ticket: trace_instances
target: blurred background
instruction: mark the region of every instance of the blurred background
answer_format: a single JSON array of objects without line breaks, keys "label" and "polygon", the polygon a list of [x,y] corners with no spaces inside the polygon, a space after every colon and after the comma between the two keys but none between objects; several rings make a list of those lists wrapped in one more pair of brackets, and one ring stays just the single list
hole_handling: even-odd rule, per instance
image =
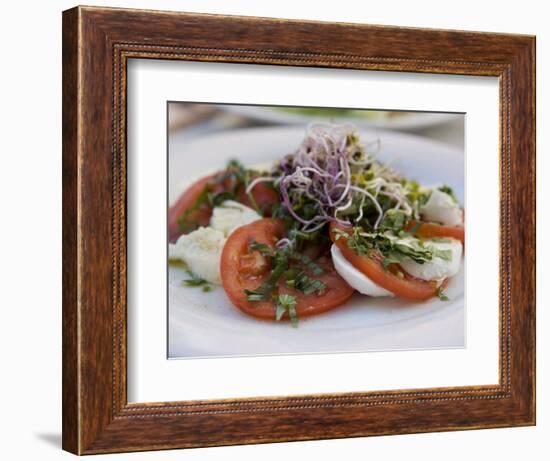
[{"label": "blurred background", "polygon": [[169,102],[168,110],[169,136],[182,142],[182,137],[190,139],[214,132],[240,128],[282,125],[305,125],[314,120],[352,123],[359,128],[371,128],[407,132],[446,143],[463,150],[464,146],[464,114],[424,112],[344,109],[278,106],[266,106],[219,104],[202,104],[179,102]]},{"label": "blurred background", "polygon": [[[465,114],[409,111],[362,110],[354,109],[226,104],[211,104],[183,102],[168,102],[168,152],[169,202],[172,203],[179,195],[188,181],[183,179],[191,167],[188,152],[195,152],[197,144],[213,138],[209,135],[236,133],[241,129],[250,128],[274,128],[278,127],[303,129],[312,122],[351,123],[360,130],[366,130],[374,134],[399,133],[418,136],[445,144],[459,153],[464,154]],[[201,174],[212,169],[205,164],[201,169]],[[209,149],[210,143],[201,147]],[[239,148],[233,144],[233,151]],[[388,135],[383,135],[384,139],[388,140]],[[266,131],[257,130],[265,135]],[[222,143],[226,147],[230,150],[230,146]]]}]

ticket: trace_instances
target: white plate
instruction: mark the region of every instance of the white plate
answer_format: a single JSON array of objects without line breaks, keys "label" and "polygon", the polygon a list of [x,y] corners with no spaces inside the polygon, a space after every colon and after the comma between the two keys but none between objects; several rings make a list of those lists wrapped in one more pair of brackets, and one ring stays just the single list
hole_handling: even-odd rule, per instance
[{"label": "white plate", "polygon": [[[464,306],[464,270],[451,280],[446,291],[450,301],[441,301],[436,298],[422,304],[396,299],[370,298],[356,294],[344,305],[325,314],[300,320],[298,328],[292,328],[288,322],[277,323],[258,320],[244,315],[231,304],[221,286],[206,294],[198,288],[181,286],[186,274],[180,269],[171,266],[169,270],[168,292],[169,306],[169,358],[209,357],[301,353],[356,352],[360,351],[463,347],[465,339]],[[169,141],[169,199],[172,203],[192,180],[224,167],[229,159],[236,158],[247,166],[274,160],[294,150],[304,136],[303,128],[276,127],[238,130],[207,136],[191,143],[181,143],[175,138]],[[462,152],[443,144],[415,136],[378,130],[361,132],[362,140],[367,141],[380,138],[381,144],[379,159],[385,162],[390,161],[396,170],[426,185],[444,183],[452,187],[462,202],[464,198],[464,157]]]},{"label": "white plate", "polygon": [[364,128],[378,128],[394,130],[407,130],[412,131],[447,123],[460,119],[464,115],[460,114],[429,112],[402,112],[399,116],[389,117],[371,118],[363,117],[351,114],[345,114],[341,117],[321,117],[309,114],[304,114],[288,112],[272,107],[237,105],[226,105],[218,105],[219,109],[234,113],[255,120],[272,124],[293,125],[306,125],[313,121],[328,121],[332,120],[342,123],[352,123],[357,126]]}]

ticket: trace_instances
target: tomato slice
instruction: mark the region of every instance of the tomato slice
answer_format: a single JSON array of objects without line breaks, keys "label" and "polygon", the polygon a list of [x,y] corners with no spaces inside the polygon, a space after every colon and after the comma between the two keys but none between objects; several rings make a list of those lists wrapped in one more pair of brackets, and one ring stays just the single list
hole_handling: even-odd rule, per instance
[{"label": "tomato slice", "polygon": [[[231,180],[222,178],[226,173],[222,171],[202,178],[195,182],[187,189],[183,193],[169,210],[168,215],[168,227],[169,241],[174,242],[181,235],[192,231],[202,226],[208,226],[212,213],[212,207],[207,203],[203,203],[195,209],[194,208],[202,193],[206,190],[209,192],[220,193],[230,190],[234,184]],[[278,193],[274,190],[263,183],[258,183],[253,188],[251,192],[253,200],[252,202],[243,185],[238,185],[236,194],[239,202],[245,205],[253,208],[257,206],[264,216],[270,216],[273,205],[279,201]],[[186,212],[191,209],[185,220],[187,224],[183,229],[179,221]]]},{"label": "tomato slice", "polygon": [[464,244],[465,238],[464,226],[451,227],[429,222],[418,222],[413,220],[408,222],[404,229],[409,231],[414,229],[414,235],[424,238],[453,238],[459,240]]},{"label": "tomato slice", "polygon": [[202,178],[195,182],[187,189],[183,193],[169,210],[168,215],[168,228],[169,240],[173,243],[181,234],[189,232],[201,226],[208,226],[212,211],[211,207],[206,203],[201,204],[197,209],[190,212],[186,219],[191,224],[188,229],[182,229],[179,222],[179,218],[183,216],[186,212],[194,207],[197,201],[205,189],[213,184],[216,175],[211,175]]},{"label": "tomato slice", "polygon": [[[411,276],[407,274],[403,277],[397,275],[395,265],[391,265],[386,271],[382,264],[382,258],[376,259],[365,256],[358,255],[347,245],[347,237],[351,231],[351,227],[347,227],[338,224],[332,223],[330,229],[331,238],[340,250],[345,258],[357,269],[378,285],[396,295],[403,298],[420,301],[426,300],[437,295],[439,287],[436,282],[422,280]],[[337,228],[340,232],[337,234],[334,232]],[[336,235],[341,235],[337,239]]]},{"label": "tomato slice", "polygon": [[252,208],[258,207],[262,213],[263,216],[271,216],[272,206],[279,202],[279,196],[277,192],[264,183],[258,183],[252,188],[251,193],[254,203],[246,192],[244,187],[240,187],[238,194],[238,201],[243,204]]},{"label": "tomato slice", "polygon": [[[258,252],[250,249],[250,243],[254,241],[274,248],[277,241],[286,235],[286,230],[282,221],[277,219],[266,218],[241,227],[232,233],[226,242],[221,256],[221,277],[224,289],[229,298],[234,305],[246,314],[259,318],[269,320],[275,320],[275,305],[270,301],[249,301],[244,290],[255,290],[268,279],[272,269],[270,260]],[[284,275],[280,278],[276,288],[277,293],[291,295],[296,298],[296,310],[298,318],[317,314],[327,311],[341,305],[355,292],[336,272],[329,256],[325,254],[316,259],[315,263],[323,269],[323,273],[319,275],[312,275],[307,269],[294,262],[295,266],[303,270],[307,275],[324,283],[326,287],[322,292],[307,295],[301,291],[288,286]],[[288,318],[287,312],[283,318]]]}]

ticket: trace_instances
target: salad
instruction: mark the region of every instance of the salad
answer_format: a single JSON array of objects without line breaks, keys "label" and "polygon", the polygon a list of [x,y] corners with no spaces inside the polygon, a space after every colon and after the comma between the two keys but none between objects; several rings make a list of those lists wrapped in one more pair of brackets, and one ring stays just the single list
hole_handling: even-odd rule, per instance
[{"label": "salad", "polygon": [[464,212],[451,188],[445,185],[427,186],[401,176],[389,166],[378,161],[370,146],[362,143],[356,130],[350,125],[315,124],[308,127],[303,140],[296,150],[272,164],[246,167],[235,161],[229,162],[225,169],[204,177],[190,185],[170,208],[168,213],[169,263],[185,266],[188,276],[182,284],[208,291],[220,285],[233,305],[249,316],[271,321],[290,320],[295,326],[299,318],[322,313],[342,305],[356,292],[367,297],[393,296],[419,302],[436,297],[446,301],[445,288],[449,279],[458,273],[462,259],[464,239]]}]

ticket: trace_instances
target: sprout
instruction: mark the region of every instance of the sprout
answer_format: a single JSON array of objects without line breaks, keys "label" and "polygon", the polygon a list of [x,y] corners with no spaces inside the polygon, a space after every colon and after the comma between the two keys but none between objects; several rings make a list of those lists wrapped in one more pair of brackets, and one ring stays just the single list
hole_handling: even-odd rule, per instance
[{"label": "sprout", "polygon": [[[261,182],[272,182],[279,190],[283,207],[301,226],[300,230],[305,233],[315,232],[328,223],[333,222],[344,224],[366,220],[374,230],[378,229],[388,208],[401,210],[408,216],[412,215],[413,209],[407,198],[407,192],[401,183],[398,175],[387,165],[380,164],[376,160],[359,141],[358,133],[351,125],[324,124],[310,124],[301,144],[295,152],[284,157],[270,175],[257,178],[248,185],[247,192],[251,191],[255,185]],[[379,141],[369,144],[378,150]]]}]

